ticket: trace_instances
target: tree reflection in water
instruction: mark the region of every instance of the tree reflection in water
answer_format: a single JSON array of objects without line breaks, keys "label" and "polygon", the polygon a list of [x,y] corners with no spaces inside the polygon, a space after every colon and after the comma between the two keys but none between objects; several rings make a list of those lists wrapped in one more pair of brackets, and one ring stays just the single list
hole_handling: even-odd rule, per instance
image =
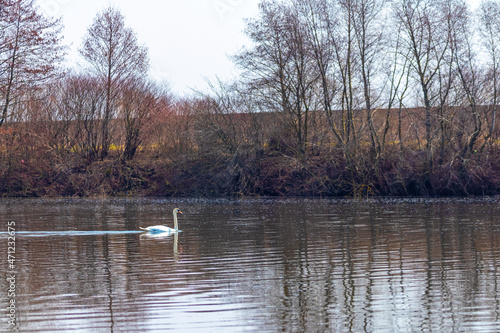
[{"label": "tree reflection in water", "polygon": [[[136,199],[108,199],[104,200],[39,200],[5,201],[0,204],[0,220],[15,220],[20,232],[17,241],[17,260],[19,267],[17,302],[22,329],[42,331],[79,329],[111,331],[176,329],[186,331],[220,330],[235,327],[243,331],[343,331],[441,331],[500,330],[498,267],[500,226],[495,218],[500,212],[497,199],[459,200],[375,200],[371,201],[307,199],[187,200]],[[145,221],[160,225],[167,210],[181,204],[185,209],[183,232],[165,237],[133,233]],[[28,231],[46,232],[32,235]]]}]

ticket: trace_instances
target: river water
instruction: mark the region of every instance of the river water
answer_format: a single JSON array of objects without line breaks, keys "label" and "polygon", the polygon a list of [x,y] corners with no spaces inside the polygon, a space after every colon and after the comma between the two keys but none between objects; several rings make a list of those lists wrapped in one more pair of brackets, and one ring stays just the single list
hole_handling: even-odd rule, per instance
[{"label": "river water", "polygon": [[[500,198],[482,199],[404,199],[392,200],[272,199],[216,200],[194,199],[50,199],[4,200],[0,202],[0,300],[1,304],[0,331],[8,331],[12,323],[20,332],[257,332],[500,332]],[[152,235],[138,231],[141,226],[161,224],[172,226],[172,210],[177,206],[185,213],[179,217],[180,232],[175,235]],[[8,224],[14,222],[15,244],[14,261],[8,259]],[[13,299],[15,307],[11,317],[8,309]],[[9,293],[15,285],[15,295]]]}]

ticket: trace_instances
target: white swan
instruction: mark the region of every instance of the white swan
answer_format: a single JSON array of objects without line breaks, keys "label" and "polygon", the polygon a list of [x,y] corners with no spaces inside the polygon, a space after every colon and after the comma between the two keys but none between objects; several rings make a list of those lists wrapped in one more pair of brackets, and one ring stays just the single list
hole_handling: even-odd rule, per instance
[{"label": "white swan", "polygon": [[141,230],[147,231],[151,233],[163,233],[165,232],[170,233],[174,233],[178,232],[178,227],[177,214],[182,214],[182,213],[179,208],[175,208],[173,211],[174,227],[174,229],[161,225],[150,226],[145,228],[140,227]]}]

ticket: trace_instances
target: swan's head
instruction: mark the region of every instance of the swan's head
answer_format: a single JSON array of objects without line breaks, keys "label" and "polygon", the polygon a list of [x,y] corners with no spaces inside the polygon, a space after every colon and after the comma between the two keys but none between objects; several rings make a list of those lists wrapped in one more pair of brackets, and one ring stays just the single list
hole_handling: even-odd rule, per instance
[{"label": "swan's head", "polygon": [[179,208],[175,208],[173,211],[174,214],[183,214]]}]

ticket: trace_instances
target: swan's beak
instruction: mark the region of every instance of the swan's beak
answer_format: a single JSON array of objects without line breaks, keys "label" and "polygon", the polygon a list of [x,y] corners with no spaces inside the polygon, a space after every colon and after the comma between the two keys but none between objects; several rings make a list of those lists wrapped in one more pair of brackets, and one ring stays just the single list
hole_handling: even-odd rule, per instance
[{"label": "swan's beak", "polygon": [[179,209],[178,213],[182,215],[183,214]]}]

